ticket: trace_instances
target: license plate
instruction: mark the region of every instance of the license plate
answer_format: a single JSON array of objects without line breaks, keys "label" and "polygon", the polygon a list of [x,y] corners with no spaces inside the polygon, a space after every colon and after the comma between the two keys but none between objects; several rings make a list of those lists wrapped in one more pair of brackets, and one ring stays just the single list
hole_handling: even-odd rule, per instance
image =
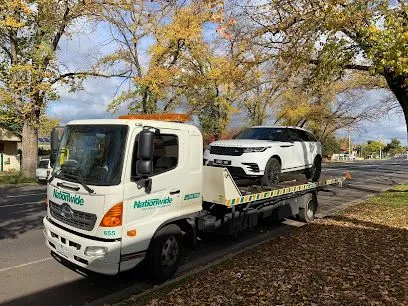
[{"label": "license plate", "polygon": [[221,165],[231,165],[231,161],[227,160],[225,160],[215,159],[214,162],[214,164]]},{"label": "license plate", "polygon": [[67,258],[69,258],[70,253],[67,247],[64,246],[60,244],[56,244],[56,251],[60,254]]}]

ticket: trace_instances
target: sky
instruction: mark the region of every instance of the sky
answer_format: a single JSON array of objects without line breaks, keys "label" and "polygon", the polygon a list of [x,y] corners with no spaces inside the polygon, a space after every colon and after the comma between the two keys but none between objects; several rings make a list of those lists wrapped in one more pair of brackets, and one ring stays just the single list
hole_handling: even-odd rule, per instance
[{"label": "sky", "polygon": [[[121,90],[126,89],[126,84],[119,88],[122,80],[117,78],[94,78],[86,80],[83,84],[83,90],[72,92],[68,92],[67,88],[63,87],[56,88],[60,97],[59,101],[51,102],[47,109],[47,114],[52,117],[60,119],[61,123],[65,124],[71,120],[80,119],[115,118],[119,115],[128,113],[125,105],[120,108],[115,114],[110,113],[106,110],[108,105]],[[90,66],[95,61],[95,57],[113,52],[115,47],[109,43],[108,29],[105,24],[93,27],[81,25],[81,35],[75,35],[69,39],[65,39],[61,42],[59,54],[60,61],[67,70],[77,71],[82,67]],[[407,145],[407,134],[405,122],[402,112],[390,114],[384,114],[383,118],[379,119],[374,122],[364,122],[358,131],[352,131],[350,135],[353,143],[361,143],[370,140],[381,140],[386,144],[393,138],[397,138],[401,141],[403,145]],[[152,44],[152,40],[147,39],[141,45],[141,50],[144,64],[148,62],[148,47]],[[378,93],[371,93],[369,99],[381,99],[383,94],[379,91]],[[238,116],[232,120],[232,126],[236,126],[240,124],[242,116]],[[348,136],[348,131],[339,131],[338,136]],[[362,103],[369,98],[367,96],[361,96]],[[87,56],[90,52],[93,56]]]}]

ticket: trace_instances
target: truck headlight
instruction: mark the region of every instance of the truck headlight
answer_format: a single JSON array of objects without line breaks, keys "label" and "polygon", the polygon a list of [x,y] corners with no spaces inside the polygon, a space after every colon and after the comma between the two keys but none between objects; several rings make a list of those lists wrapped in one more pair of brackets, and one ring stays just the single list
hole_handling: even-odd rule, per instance
[{"label": "truck headlight", "polygon": [[84,254],[87,256],[94,257],[103,257],[107,254],[108,250],[108,248],[107,247],[91,246],[90,247],[86,247]]},{"label": "truck headlight", "polygon": [[262,152],[269,148],[270,147],[249,147],[251,148],[246,148],[244,149],[244,153],[257,152]]}]

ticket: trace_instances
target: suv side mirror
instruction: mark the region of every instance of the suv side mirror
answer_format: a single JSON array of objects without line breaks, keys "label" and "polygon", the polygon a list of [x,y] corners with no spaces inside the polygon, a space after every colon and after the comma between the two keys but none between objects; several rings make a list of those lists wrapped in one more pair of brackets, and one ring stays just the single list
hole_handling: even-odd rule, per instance
[{"label": "suv side mirror", "polygon": [[138,147],[137,155],[137,159],[135,167],[136,167],[135,171],[137,176],[144,178],[152,176],[153,172],[153,156],[154,144],[155,132],[147,129],[143,129],[139,134]]}]

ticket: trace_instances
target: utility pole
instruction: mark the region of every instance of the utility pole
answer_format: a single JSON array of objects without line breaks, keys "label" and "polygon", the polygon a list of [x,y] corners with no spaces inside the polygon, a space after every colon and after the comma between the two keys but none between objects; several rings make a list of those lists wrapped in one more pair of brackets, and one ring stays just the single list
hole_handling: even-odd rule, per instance
[{"label": "utility pole", "polygon": [[351,140],[350,129],[348,132],[348,147],[349,159],[350,157],[352,152],[351,147]]}]

